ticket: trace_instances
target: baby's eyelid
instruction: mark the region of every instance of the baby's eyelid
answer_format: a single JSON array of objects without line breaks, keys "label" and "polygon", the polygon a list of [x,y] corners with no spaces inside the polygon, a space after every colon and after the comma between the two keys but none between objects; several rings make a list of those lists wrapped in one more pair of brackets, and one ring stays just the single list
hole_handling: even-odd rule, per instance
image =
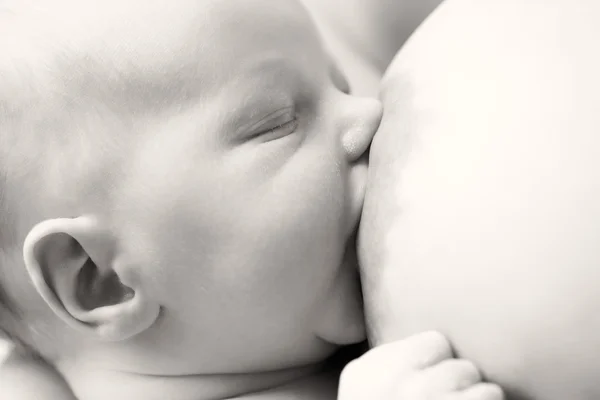
[{"label": "baby's eyelid", "polygon": [[274,129],[287,123],[295,119],[296,117],[294,107],[286,107],[271,113],[264,117],[260,120],[249,127],[248,131],[250,135],[254,136],[261,133]]}]

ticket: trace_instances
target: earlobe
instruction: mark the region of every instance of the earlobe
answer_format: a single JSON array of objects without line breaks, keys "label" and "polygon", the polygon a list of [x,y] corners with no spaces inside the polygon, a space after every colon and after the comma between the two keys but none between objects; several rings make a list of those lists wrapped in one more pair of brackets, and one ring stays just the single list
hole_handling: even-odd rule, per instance
[{"label": "earlobe", "polygon": [[[137,272],[134,266],[117,265],[116,241],[110,231],[103,228],[94,217],[82,216],[75,218],[60,218],[43,221],[34,227],[29,233],[25,241],[23,253],[26,268],[35,288],[54,313],[73,328],[91,334],[102,340],[118,341],[127,339],[149,328],[158,318],[160,306],[147,295],[141,279],[131,279]],[[127,283],[122,278],[125,274],[129,278]]]}]

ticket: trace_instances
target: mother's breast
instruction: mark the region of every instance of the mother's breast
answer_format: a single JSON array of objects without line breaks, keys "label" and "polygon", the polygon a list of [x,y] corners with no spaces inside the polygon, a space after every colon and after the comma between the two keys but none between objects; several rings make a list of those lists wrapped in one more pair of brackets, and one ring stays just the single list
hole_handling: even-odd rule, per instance
[{"label": "mother's breast", "polygon": [[539,400],[600,399],[600,239],[600,23],[600,1],[447,0],[400,52],[388,73],[383,94],[385,118],[372,146],[370,179],[359,242],[369,327],[375,343],[396,339],[421,330],[438,329],[450,336],[460,355],[477,361],[491,379]]}]

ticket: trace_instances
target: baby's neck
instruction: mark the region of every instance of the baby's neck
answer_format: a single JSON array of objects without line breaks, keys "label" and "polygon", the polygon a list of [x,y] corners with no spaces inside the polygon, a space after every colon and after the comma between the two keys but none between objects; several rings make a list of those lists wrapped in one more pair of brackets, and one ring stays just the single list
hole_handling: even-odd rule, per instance
[{"label": "baby's neck", "polygon": [[232,398],[238,400],[335,400],[337,397],[337,393],[340,371],[338,370],[324,370],[301,378],[293,380],[290,382],[273,388],[252,393],[245,394]]},{"label": "baby's neck", "polygon": [[331,370],[318,364],[314,366],[263,373],[217,375],[161,376],[138,375],[124,372],[109,371],[100,369],[86,368],[82,365],[62,366],[61,370],[79,400],[104,400],[108,398],[112,400],[162,400],[166,398],[176,400],[217,400],[224,399],[283,400],[287,399],[302,400],[334,400],[336,396],[339,371]]}]

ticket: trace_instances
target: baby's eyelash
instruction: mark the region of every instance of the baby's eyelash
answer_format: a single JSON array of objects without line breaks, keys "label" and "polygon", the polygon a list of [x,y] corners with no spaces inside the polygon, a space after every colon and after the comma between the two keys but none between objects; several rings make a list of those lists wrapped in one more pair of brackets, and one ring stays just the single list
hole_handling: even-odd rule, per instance
[{"label": "baby's eyelash", "polygon": [[295,118],[295,113],[293,107],[285,107],[287,108],[280,109],[269,114],[254,124],[248,130],[253,131],[262,127],[267,122],[271,120],[275,120],[287,114],[294,114]]},{"label": "baby's eyelash", "polygon": [[293,119],[278,125],[262,132],[257,135],[262,141],[267,142],[282,138],[287,136],[293,133],[297,129],[298,125],[298,120],[294,115]]},{"label": "baby's eyelash", "polygon": [[249,139],[259,138],[264,141],[274,140],[286,136],[295,131],[298,125],[298,119],[294,107],[288,107],[276,111],[263,118],[250,129],[250,134]]}]

